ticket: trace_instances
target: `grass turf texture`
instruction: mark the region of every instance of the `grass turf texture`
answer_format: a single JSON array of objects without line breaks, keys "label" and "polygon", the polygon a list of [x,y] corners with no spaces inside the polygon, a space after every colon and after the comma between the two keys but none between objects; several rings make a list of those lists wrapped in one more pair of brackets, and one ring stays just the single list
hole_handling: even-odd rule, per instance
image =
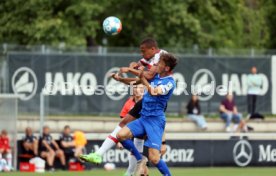
[{"label": "grass turf texture", "polygon": [[[171,168],[172,175],[175,176],[186,176],[184,175],[191,176],[275,176],[276,174],[276,168],[274,167],[267,168],[259,167],[260,168],[254,167],[256,168]],[[94,170],[82,172],[70,172],[58,171],[50,173],[48,172],[42,174],[40,173],[21,173],[17,172],[7,173],[0,173],[1,176],[118,176],[122,175],[125,171],[125,169],[117,169],[113,171],[105,171],[101,169],[96,169]],[[160,176],[159,172],[155,169],[151,169],[150,172],[150,176]]]}]

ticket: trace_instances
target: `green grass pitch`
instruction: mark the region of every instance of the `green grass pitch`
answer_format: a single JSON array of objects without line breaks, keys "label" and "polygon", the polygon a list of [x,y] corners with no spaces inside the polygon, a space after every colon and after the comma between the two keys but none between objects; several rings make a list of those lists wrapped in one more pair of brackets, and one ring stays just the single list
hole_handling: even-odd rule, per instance
[{"label": "green grass pitch", "polygon": [[[175,176],[275,176],[276,174],[276,169],[275,167],[265,168],[261,167],[249,168],[211,168],[207,167],[209,168],[171,168],[172,175]],[[94,170],[82,172],[68,172],[58,171],[50,173],[48,172],[42,173],[21,173],[17,172],[5,173],[0,173],[1,176],[122,176],[125,170],[126,169],[117,169],[113,171],[105,171],[101,169],[96,169]],[[161,174],[155,169],[151,169],[150,174],[150,176],[160,176]]]}]

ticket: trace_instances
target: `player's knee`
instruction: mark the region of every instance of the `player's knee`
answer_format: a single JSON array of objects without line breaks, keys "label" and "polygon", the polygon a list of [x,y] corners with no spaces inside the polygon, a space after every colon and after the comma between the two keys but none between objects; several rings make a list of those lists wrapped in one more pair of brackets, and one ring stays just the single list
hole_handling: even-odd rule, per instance
[{"label": "player's knee", "polygon": [[149,158],[150,162],[151,162],[156,165],[156,163],[157,165],[160,159],[160,155],[157,151],[157,153],[155,152],[149,151]]},{"label": "player's knee", "polygon": [[59,150],[58,153],[62,158],[64,156],[64,152],[61,150]]},{"label": "player's knee", "polygon": [[123,133],[120,131],[119,131],[116,136],[116,137],[118,140],[119,141],[123,141],[124,139]]},{"label": "player's knee", "polygon": [[48,152],[48,155],[51,156],[55,156],[55,152],[51,150],[51,151]]},{"label": "player's knee", "polygon": [[159,155],[155,156],[154,155],[150,155],[149,159],[151,163],[155,164],[154,165],[158,164],[158,163],[160,159]]}]

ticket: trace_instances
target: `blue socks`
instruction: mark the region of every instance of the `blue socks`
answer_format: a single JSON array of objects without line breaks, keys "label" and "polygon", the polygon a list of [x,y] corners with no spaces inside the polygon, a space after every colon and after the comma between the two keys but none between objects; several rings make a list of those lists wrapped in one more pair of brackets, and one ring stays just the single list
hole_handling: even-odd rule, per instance
[{"label": "blue socks", "polygon": [[137,160],[138,161],[142,159],[142,155],[140,153],[136,148],[132,140],[128,139],[126,140],[121,142],[121,143],[124,147],[126,149],[132,153],[135,157]]},{"label": "blue socks", "polygon": [[164,176],[171,176],[171,174],[168,167],[165,162],[161,159],[160,159],[156,166],[158,169],[163,175]]},{"label": "blue socks", "polygon": [[[139,152],[134,145],[133,141],[129,139],[126,140],[121,142],[121,143],[124,147],[124,148],[128,150],[134,155],[137,160],[138,161],[142,159],[142,155]],[[165,162],[161,159],[160,159],[158,163],[157,162],[156,166],[158,169],[163,175],[164,176],[171,176],[170,170],[169,169]]]}]

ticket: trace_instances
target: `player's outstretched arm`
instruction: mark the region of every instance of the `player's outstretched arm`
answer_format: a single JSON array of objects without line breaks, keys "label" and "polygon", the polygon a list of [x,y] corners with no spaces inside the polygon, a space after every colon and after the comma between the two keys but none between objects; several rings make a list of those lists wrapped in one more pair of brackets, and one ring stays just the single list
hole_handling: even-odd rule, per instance
[{"label": "player's outstretched arm", "polygon": [[157,70],[157,66],[153,66],[149,69],[151,70],[145,71],[139,70],[129,67],[122,67],[120,70],[121,73],[125,73],[129,72],[135,75],[136,76],[138,76],[143,72],[144,77],[148,80],[151,80],[155,75]]},{"label": "player's outstretched arm", "polygon": [[121,82],[128,85],[133,85],[138,84],[140,83],[140,79],[138,78],[126,78],[120,77],[117,73],[113,73],[112,72],[111,77],[117,81]]}]

